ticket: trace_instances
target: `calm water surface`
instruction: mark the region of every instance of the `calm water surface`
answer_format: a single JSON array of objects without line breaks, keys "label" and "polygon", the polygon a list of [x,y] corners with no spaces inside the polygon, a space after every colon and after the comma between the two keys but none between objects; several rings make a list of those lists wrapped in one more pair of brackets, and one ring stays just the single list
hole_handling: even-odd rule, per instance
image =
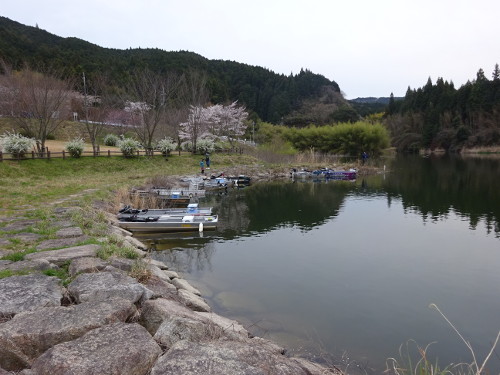
[{"label": "calm water surface", "polygon": [[[478,357],[483,358],[500,328],[500,160],[481,159],[418,158],[397,158],[390,166],[391,173],[358,179],[355,183],[342,181],[318,182],[282,181],[257,184],[222,196],[214,196],[201,204],[214,206],[220,216],[221,226],[216,233],[172,235],[154,241],[157,249],[155,257],[167,263],[200,289],[215,312],[243,323],[253,333],[276,341],[294,353],[311,357],[317,356],[349,369],[378,373],[384,371],[387,357],[397,357],[400,345],[411,339],[424,346],[434,341],[428,352],[444,363],[472,360],[469,352],[449,325],[429,304],[436,303],[476,350]],[[500,372],[500,347],[488,366],[495,374]]]}]

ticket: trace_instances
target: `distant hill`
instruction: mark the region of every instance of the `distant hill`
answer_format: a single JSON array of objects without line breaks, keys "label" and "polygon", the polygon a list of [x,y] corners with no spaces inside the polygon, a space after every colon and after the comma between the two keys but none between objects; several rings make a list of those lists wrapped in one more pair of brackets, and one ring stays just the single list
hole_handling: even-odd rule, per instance
[{"label": "distant hill", "polygon": [[196,53],[185,51],[170,52],[158,49],[130,49],[124,50],[104,48],[77,38],[62,38],[39,28],[24,25],[4,17],[0,17],[0,58],[15,69],[20,69],[26,63],[35,68],[41,64],[63,69],[67,74],[76,76],[84,72],[90,80],[96,73],[106,73],[112,80],[112,84],[119,90],[125,86],[130,75],[134,70],[146,68],[159,72],[173,71],[186,74],[193,69],[207,73],[211,102],[218,103],[237,100],[264,121],[287,124],[304,125],[310,123],[322,124],[329,121],[338,109],[351,106],[342,96],[338,84],[319,74],[315,74],[308,70],[302,70],[296,75],[283,75],[264,68],[231,61],[217,60],[210,60]]},{"label": "distant hill", "polygon": [[[381,104],[385,105],[389,104],[390,98],[391,97],[357,97],[359,98],[349,100],[349,102],[354,103],[379,104]],[[396,100],[401,100],[404,98],[393,98]]]},{"label": "distant hill", "polygon": [[[356,111],[362,116],[366,116],[374,113],[385,112],[390,101],[390,97],[357,97],[359,98],[349,100],[349,102]],[[399,101],[405,98],[395,97],[395,101]]]}]

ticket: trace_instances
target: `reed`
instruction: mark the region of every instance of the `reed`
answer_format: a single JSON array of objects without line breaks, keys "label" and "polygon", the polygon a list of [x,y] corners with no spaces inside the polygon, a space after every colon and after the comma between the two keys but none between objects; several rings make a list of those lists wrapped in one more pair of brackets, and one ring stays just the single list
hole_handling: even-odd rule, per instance
[{"label": "reed", "polygon": [[[500,330],[488,353],[482,361],[478,360],[476,353],[470,342],[466,340],[456,327],[439,308],[436,304],[430,304],[429,307],[437,311],[445,320],[448,324],[456,333],[468,349],[472,357],[472,361],[469,363],[450,364],[441,368],[437,361],[433,362],[429,361],[427,353],[429,348],[433,343],[429,344],[425,347],[420,347],[413,339],[407,342],[405,347],[401,345],[399,351],[399,359],[393,358],[388,358],[385,373],[397,375],[446,375],[450,374],[455,375],[480,375],[485,373],[487,364],[489,360],[494,352],[500,338]],[[409,345],[414,345],[416,349],[417,355],[415,356]]]}]

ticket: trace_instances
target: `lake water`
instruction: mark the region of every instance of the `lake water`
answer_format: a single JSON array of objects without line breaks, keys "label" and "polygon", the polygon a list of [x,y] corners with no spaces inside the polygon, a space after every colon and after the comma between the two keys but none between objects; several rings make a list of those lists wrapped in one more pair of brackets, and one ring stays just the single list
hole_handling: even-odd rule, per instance
[{"label": "lake water", "polygon": [[[220,217],[220,229],[213,233],[172,235],[156,240],[155,258],[165,262],[201,290],[214,312],[241,322],[253,333],[273,340],[286,347],[292,353],[322,360],[353,372],[382,373],[387,357],[398,357],[399,346],[413,339],[422,347],[434,341],[429,350],[430,358],[438,357],[443,365],[472,360],[470,353],[454,331],[430,304],[435,303],[473,346],[479,359],[483,359],[500,329],[500,163],[498,159],[480,159],[402,157],[387,162],[389,173],[359,178],[355,181],[304,182],[287,180],[262,183],[209,198],[201,205],[213,205]],[[500,372],[500,347],[488,364],[494,375]]]}]

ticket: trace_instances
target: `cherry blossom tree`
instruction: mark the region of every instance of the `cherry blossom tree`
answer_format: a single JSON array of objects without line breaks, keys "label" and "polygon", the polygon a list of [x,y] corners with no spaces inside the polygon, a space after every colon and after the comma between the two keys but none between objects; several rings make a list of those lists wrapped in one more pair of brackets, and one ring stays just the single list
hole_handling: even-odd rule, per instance
[{"label": "cherry blossom tree", "polygon": [[189,111],[187,121],[179,124],[180,129],[179,133],[180,139],[186,139],[192,143],[194,153],[196,149],[197,141],[201,138],[210,134],[208,131],[209,127],[210,119],[210,111],[203,107],[199,106],[189,105]]},{"label": "cherry blossom tree", "polygon": [[235,140],[244,134],[246,129],[245,119],[246,121],[248,114],[243,106],[238,106],[237,100],[229,105],[216,105],[209,108],[210,113],[209,118],[210,129],[212,134],[219,137],[226,137],[233,147],[233,145]]},{"label": "cherry blossom tree", "polygon": [[205,108],[201,106],[190,106],[188,121],[180,124],[180,137],[189,140],[193,146],[193,151],[196,151],[196,145],[198,140],[204,138],[217,138],[224,137],[233,145],[236,138],[243,135],[246,129],[245,121],[248,115],[244,107],[238,106],[236,101],[231,104],[226,106],[221,104],[215,105]]}]

